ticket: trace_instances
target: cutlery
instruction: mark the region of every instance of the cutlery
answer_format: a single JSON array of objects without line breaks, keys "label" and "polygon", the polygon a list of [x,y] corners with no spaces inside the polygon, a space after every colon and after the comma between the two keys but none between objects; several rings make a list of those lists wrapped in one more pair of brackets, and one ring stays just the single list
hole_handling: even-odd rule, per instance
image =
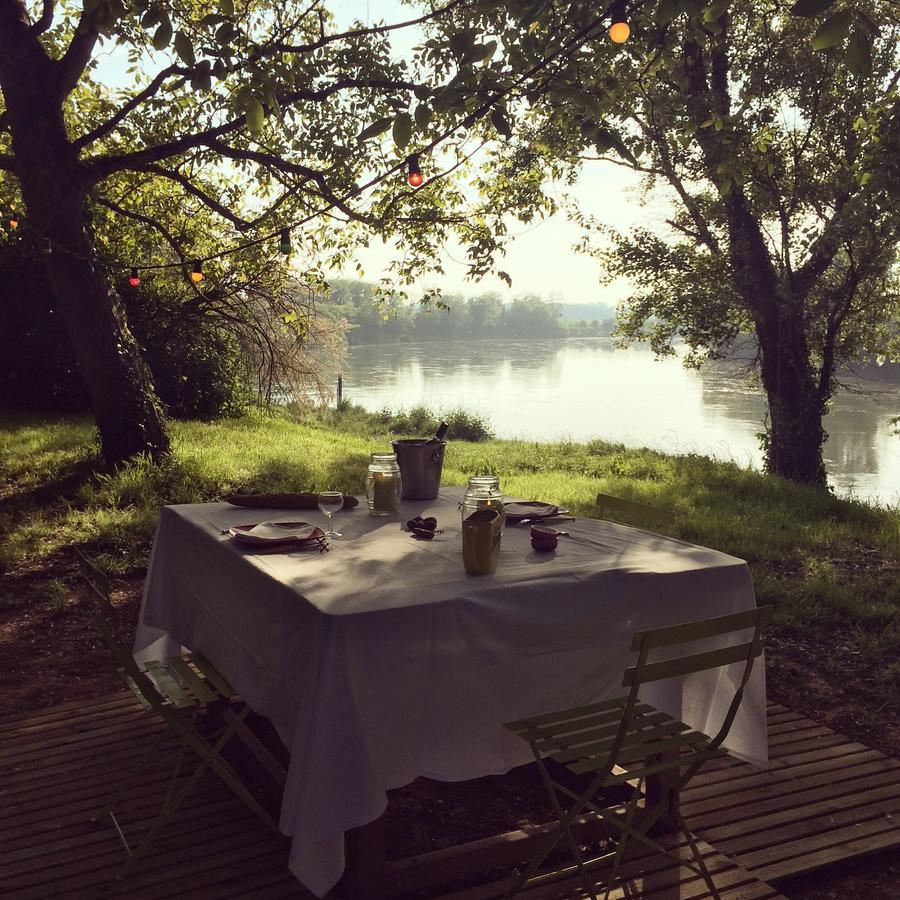
[{"label": "cutlery", "polygon": [[518,525],[543,524],[549,524],[553,522],[576,521],[575,517],[554,517],[538,517],[522,519],[515,523]]}]

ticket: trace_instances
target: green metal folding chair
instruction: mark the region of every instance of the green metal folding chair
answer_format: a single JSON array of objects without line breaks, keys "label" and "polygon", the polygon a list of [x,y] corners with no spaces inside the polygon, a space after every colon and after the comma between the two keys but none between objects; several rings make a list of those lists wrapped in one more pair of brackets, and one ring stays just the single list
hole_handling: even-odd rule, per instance
[{"label": "green metal folding chair", "polygon": [[671,510],[620,498],[602,493],[598,493],[596,503],[603,518],[626,523],[637,522],[654,526],[665,527],[675,523],[675,514]]},{"label": "green metal folding chair", "polygon": [[[236,736],[252,745],[258,742],[244,722],[250,708],[245,704],[236,712],[229,705],[235,691],[221,673],[201,654],[191,653],[162,661],[150,661],[142,666],[137,663],[123,638],[116,611],[110,600],[109,577],[79,552],[81,572],[89,588],[93,602],[92,617],[118,668],[119,675],[145,709],[159,716],[168,726],[148,748],[106,805],[106,810],[129,857],[117,874],[117,879],[122,879],[149,847],[163,827],[168,823],[207,769],[212,769],[240,800],[244,802],[268,828],[278,833],[277,823],[241,781],[231,765],[222,757],[221,751],[231,738]],[[174,768],[160,812],[135,846],[130,843],[116,813],[118,804],[136,778],[156,756],[162,742],[167,736],[175,736],[178,744]],[[208,739],[197,727],[198,718],[215,702],[226,724]],[[190,749],[200,758],[199,763],[184,783],[178,786],[185,754]]]},{"label": "green metal folding chair", "polygon": [[[650,803],[646,779],[668,772],[673,776],[673,790],[680,792],[708,760],[726,753],[721,747],[735,718],[756,659],[762,652],[762,629],[773,608],[764,608],[634,633],[631,650],[638,653],[636,664],[626,669],[622,685],[631,689],[627,694],[608,701],[522,719],[503,726],[528,741],[560,823],[506,894],[511,897],[526,885],[536,885],[553,879],[554,873],[535,874],[558,843],[565,839],[588,895],[596,900],[595,888],[571,830],[572,823],[585,811],[593,812],[620,832],[604,894],[608,898],[629,842],[638,841],[692,869],[704,879],[714,898],[720,896],[693,838],[675,803],[674,816],[690,847],[694,863],[685,862],[648,834],[669,808],[667,796]],[[744,670],[719,731],[713,738],[694,730],[639,699],[640,685],[743,662]],[[722,648],[647,661],[652,651],[668,648],[667,653],[683,643],[734,634],[734,639]],[[623,810],[603,800],[601,792],[628,783],[636,786]],[[737,634],[752,629],[752,638],[738,641]],[[643,798],[646,806],[639,816],[638,805]]]}]

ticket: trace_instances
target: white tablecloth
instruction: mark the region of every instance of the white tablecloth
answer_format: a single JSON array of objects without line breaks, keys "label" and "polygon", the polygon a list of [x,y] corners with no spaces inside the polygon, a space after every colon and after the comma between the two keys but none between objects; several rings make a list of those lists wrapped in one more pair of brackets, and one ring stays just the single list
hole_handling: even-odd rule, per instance
[{"label": "white tablecloth", "polygon": [[[205,654],[224,673],[255,711],[270,718],[292,755],[279,826],[293,838],[290,865],[299,880],[321,897],[343,872],[343,832],[376,819],[386,807],[386,791],[425,776],[443,780],[462,780],[506,771],[531,759],[528,745],[501,729],[503,722],[546,711],[618,696],[633,631],[753,608],[754,594],[746,563],[722,553],[612,523],[587,519],[569,523],[555,555],[533,553],[526,527],[505,529],[499,568],[494,576],[467,576],[463,569],[457,491],[451,489],[432,502],[405,502],[398,518],[369,517],[365,505],[334,517],[343,538],[334,540],[327,555],[308,550],[254,554],[220,532],[231,525],[271,521],[325,521],[318,511],[240,509],[226,504],[179,505],[163,509],[153,548],[135,647],[138,659],[175,655],[182,645]],[[647,687],[641,696],[695,727],[713,734],[731,698],[740,665]],[[725,747],[741,758],[760,765],[767,761],[764,665],[759,662]],[[415,513],[436,515],[444,534],[427,543],[413,539],[400,525]]]}]

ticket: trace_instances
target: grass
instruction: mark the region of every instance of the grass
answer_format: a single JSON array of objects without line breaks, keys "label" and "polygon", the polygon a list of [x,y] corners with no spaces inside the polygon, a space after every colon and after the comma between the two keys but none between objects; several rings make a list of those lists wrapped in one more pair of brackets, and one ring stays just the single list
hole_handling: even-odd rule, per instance
[{"label": "grass", "polygon": [[[677,515],[674,536],[740,556],[750,562],[759,601],[777,604],[777,622],[793,628],[843,628],[862,653],[892,656],[900,647],[900,511],[847,500],[697,455],[673,456],[596,441],[586,444],[491,440],[455,441],[448,446],[443,483],[462,485],[471,473],[498,474],[504,492],[564,504],[577,516],[595,516],[594,499],[599,491],[674,509]],[[85,419],[0,418],[0,571],[38,567],[75,545],[85,545],[117,573],[136,572],[145,565],[160,506],[166,503],[211,501],[230,491],[292,491],[333,488],[360,495],[370,452],[389,449],[389,427],[400,433],[426,434],[421,415],[386,418],[349,408],[342,413],[318,413],[297,424],[286,416],[255,415],[212,423],[172,422],[174,459],[159,467],[141,459],[113,472],[99,466],[93,426]],[[61,588],[56,583],[47,590],[48,603],[60,604]],[[0,607],[16,600],[0,595]]]}]

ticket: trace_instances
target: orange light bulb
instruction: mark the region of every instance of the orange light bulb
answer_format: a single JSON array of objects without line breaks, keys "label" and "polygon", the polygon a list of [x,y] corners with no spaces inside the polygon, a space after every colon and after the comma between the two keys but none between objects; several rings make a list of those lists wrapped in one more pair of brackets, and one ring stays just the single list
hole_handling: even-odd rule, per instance
[{"label": "orange light bulb", "polygon": [[190,275],[191,280],[196,284],[202,281],[204,276],[203,275],[201,265],[201,261],[198,259],[194,261],[192,271]]},{"label": "orange light bulb", "polygon": [[610,39],[617,44],[622,44],[626,42],[630,35],[630,27],[628,23],[623,21],[612,22],[608,32]]}]

